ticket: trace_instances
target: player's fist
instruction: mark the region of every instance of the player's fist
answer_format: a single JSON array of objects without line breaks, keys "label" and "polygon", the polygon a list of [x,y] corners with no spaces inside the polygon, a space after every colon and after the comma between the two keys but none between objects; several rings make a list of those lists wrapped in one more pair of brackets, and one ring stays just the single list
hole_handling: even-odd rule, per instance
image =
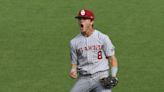
[{"label": "player's fist", "polygon": [[77,72],[70,72],[70,77],[74,78],[75,80],[77,77]]},{"label": "player's fist", "polygon": [[71,69],[70,73],[69,74],[71,78],[76,79],[77,77],[77,70],[75,69]]}]

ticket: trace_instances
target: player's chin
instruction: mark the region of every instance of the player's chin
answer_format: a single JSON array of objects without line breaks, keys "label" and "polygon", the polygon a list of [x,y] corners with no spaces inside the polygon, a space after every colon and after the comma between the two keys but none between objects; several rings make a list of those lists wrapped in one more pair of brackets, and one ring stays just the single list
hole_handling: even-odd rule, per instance
[{"label": "player's chin", "polygon": [[81,34],[82,33],[84,33],[86,32],[80,29]]},{"label": "player's chin", "polygon": [[86,31],[82,28],[80,28],[80,31],[83,33]]},{"label": "player's chin", "polygon": [[85,31],[87,30],[83,27],[84,28],[80,28],[80,31],[83,33],[87,32]]}]

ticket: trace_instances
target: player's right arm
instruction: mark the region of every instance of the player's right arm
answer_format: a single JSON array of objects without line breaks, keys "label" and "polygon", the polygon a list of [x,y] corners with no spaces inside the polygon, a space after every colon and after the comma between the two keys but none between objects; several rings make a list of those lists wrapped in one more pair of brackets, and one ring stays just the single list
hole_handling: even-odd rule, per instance
[{"label": "player's right arm", "polygon": [[69,74],[71,78],[72,78],[76,79],[77,77],[77,55],[74,43],[71,41],[70,44],[70,50],[71,64],[71,69]]},{"label": "player's right arm", "polygon": [[71,78],[72,78],[76,79],[77,77],[77,65],[75,64],[71,64],[71,69],[69,74]]}]

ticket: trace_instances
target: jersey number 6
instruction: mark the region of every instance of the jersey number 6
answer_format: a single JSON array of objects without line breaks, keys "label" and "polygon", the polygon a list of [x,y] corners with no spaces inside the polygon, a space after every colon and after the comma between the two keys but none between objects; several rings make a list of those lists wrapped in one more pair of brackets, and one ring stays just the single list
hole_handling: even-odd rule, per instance
[{"label": "jersey number 6", "polygon": [[102,51],[98,51],[98,59],[102,59]]}]

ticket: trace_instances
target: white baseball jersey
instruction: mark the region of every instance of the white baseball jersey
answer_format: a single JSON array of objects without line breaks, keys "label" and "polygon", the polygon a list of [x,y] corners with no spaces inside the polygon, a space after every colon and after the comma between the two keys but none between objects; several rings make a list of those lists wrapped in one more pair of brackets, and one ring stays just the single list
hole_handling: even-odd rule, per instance
[{"label": "white baseball jersey", "polygon": [[107,57],[114,55],[115,51],[114,52],[114,47],[111,41],[108,36],[104,34],[97,30],[93,30],[95,31],[88,37],[83,36],[81,33],[74,38],[70,41],[71,63],[73,64],[77,64],[77,68],[79,73],[84,75],[87,74],[93,74],[100,71],[104,71],[109,69],[108,61]]}]

